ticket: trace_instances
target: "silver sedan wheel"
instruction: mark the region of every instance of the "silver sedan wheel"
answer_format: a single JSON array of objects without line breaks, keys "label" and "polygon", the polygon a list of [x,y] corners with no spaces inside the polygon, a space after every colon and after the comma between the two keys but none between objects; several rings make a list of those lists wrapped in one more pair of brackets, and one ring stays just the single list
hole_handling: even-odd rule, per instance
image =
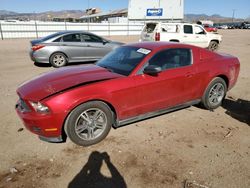
[{"label": "silver sedan wheel", "polygon": [[217,83],[210,89],[209,94],[209,103],[214,106],[215,106],[221,103],[221,101],[222,101],[225,94],[225,90],[224,85],[220,83]]},{"label": "silver sedan wheel", "polygon": [[66,62],[66,60],[64,56],[60,54],[58,54],[54,56],[52,60],[55,65],[59,67],[65,64]]},{"label": "silver sedan wheel", "polygon": [[91,108],[86,110],[80,114],[75,122],[75,132],[79,138],[80,138],[87,141],[95,139],[99,137],[104,131],[107,125],[107,117],[105,113],[101,110],[97,108]]}]

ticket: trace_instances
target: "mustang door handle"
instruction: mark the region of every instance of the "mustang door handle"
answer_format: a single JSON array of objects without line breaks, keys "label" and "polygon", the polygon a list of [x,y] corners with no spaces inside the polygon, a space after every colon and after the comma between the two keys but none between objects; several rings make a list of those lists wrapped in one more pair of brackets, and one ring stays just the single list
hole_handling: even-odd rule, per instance
[{"label": "mustang door handle", "polygon": [[190,72],[188,74],[187,72],[185,76],[188,77],[192,77],[194,74]]}]

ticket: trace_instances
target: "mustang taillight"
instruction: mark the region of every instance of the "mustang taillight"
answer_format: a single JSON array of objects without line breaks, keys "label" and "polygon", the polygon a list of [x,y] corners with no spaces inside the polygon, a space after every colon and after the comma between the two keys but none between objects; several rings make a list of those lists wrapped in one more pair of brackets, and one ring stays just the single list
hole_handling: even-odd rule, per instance
[{"label": "mustang taillight", "polygon": [[32,50],[35,51],[36,51],[44,47],[44,45],[34,45],[33,47],[32,45]]},{"label": "mustang taillight", "polygon": [[161,33],[157,32],[155,34],[155,41],[160,41],[160,34]]}]

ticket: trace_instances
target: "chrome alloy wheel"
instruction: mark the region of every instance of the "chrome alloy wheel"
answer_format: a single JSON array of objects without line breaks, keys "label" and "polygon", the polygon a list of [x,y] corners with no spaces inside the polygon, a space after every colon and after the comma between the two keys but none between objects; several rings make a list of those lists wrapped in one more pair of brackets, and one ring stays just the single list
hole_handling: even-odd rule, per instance
[{"label": "chrome alloy wheel", "polygon": [[53,60],[53,62],[56,66],[60,67],[60,66],[65,64],[66,60],[64,56],[60,54],[58,54],[54,56],[52,62]]},{"label": "chrome alloy wheel", "polygon": [[100,136],[104,131],[107,125],[107,117],[105,113],[101,110],[97,108],[91,108],[86,110],[80,114],[75,122],[75,132],[80,139],[87,140],[87,141],[92,140]]},{"label": "chrome alloy wheel", "polygon": [[210,89],[209,94],[209,100],[210,104],[214,106],[220,104],[223,99],[223,98],[225,94],[225,90],[224,85],[220,83],[217,83]]}]

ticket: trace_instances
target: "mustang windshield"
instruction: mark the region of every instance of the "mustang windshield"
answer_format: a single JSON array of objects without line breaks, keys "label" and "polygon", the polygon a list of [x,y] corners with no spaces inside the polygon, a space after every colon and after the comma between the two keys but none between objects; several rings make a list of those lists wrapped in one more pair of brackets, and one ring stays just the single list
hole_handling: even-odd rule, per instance
[{"label": "mustang windshield", "polygon": [[143,60],[145,56],[151,52],[150,50],[142,48],[130,47],[126,46],[124,47],[120,47],[112,51],[98,62],[97,65],[101,67],[105,68],[113,72],[127,76],[134,70],[139,63]]}]

